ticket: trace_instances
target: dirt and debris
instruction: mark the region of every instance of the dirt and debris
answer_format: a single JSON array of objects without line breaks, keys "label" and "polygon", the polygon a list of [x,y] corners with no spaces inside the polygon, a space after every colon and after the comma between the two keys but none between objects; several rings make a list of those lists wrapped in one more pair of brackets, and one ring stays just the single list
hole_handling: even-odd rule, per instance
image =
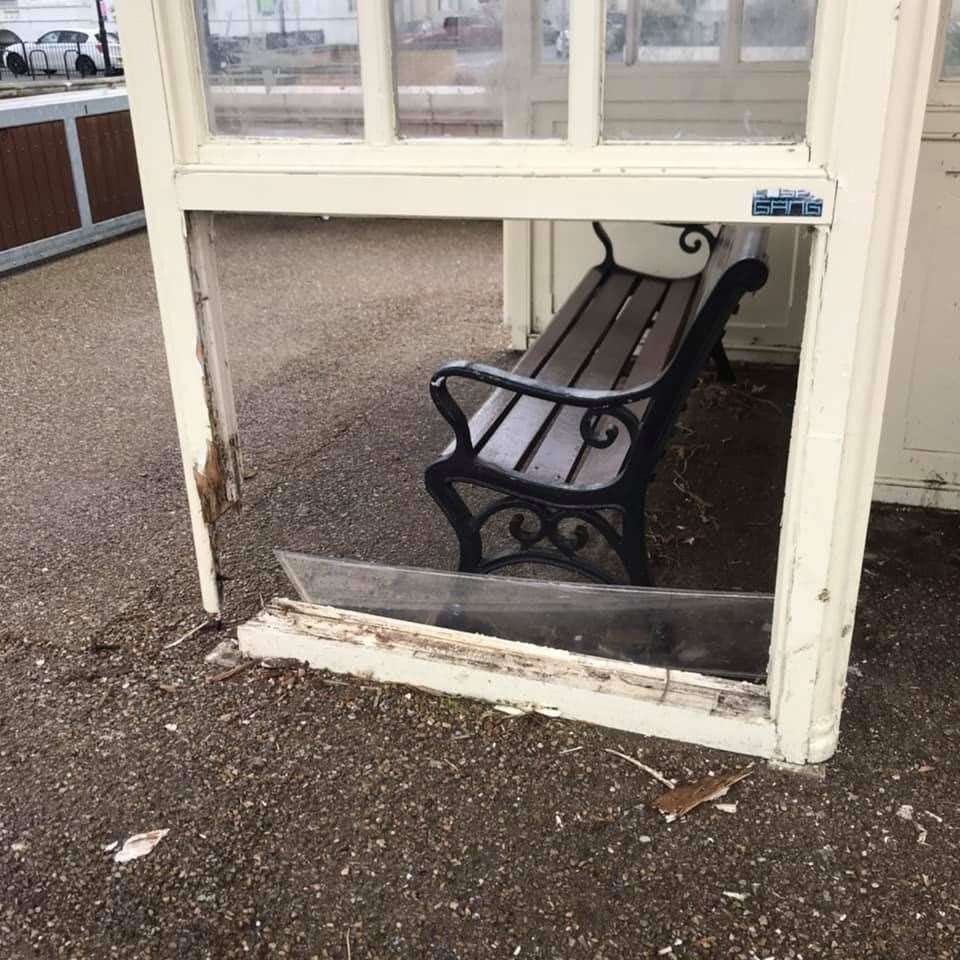
[{"label": "dirt and debris", "polygon": [[[632,960],[641,957],[804,960],[955,960],[960,928],[958,832],[960,716],[960,533],[956,516],[881,507],[874,514],[852,652],[861,673],[847,690],[842,741],[822,780],[760,766],[736,788],[737,817],[709,805],[669,825],[653,805],[663,787],[608,748],[685,783],[745,762],[716,752],[535,715],[509,718],[484,705],[309,671],[248,669],[225,682],[209,683],[205,651],[233,635],[230,628],[163,650],[198,623],[199,608],[184,490],[145,237],[139,234],[3,280],[0,389],[9,416],[0,418],[0,557],[0,958],[155,958],[570,958]],[[421,469],[445,444],[448,432],[426,395],[429,375],[445,358],[464,356],[510,362],[500,318],[499,224],[410,224],[243,218],[221,224],[220,257],[245,460],[252,472],[244,514],[223,518],[229,620],[252,615],[287,586],[272,559],[276,547],[452,569],[454,540],[422,488]],[[680,443],[704,445],[679,473],[719,525],[703,524],[696,504],[676,489],[668,463],[655,490],[658,576],[667,585],[764,590],[772,587],[792,386],[789,372],[740,366],[736,389],[705,382],[692,397]],[[155,825],[172,831],[150,854],[127,866],[114,865],[104,846]],[[895,811],[906,802],[928,832],[927,843]]]},{"label": "dirt and debris", "polygon": [[236,667],[242,662],[242,658],[237,641],[231,638],[219,642],[204,658],[207,663],[224,668]]}]

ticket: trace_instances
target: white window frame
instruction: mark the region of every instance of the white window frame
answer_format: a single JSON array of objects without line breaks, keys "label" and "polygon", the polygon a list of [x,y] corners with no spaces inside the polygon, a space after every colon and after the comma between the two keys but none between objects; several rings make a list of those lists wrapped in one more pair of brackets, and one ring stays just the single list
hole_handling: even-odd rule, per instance
[{"label": "white window frame", "polygon": [[[835,749],[879,438],[898,292],[925,100],[940,11],[922,0],[826,0],[819,5],[805,143],[601,143],[604,0],[578,0],[572,7],[568,142],[397,140],[389,0],[358,0],[365,132],[363,143],[211,137],[207,124],[190,0],[121,0],[121,16],[132,113],[204,605],[211,615],[220,614],[216,518],[241,496],[240,456],[217,286],[211,214],[221,211],[543,220],[574,219],[748,221],[755,188],[807,188],[824,199],[823,215],[810,221],[817,229],[783,515],[768,686],[760,689],[686,674],[682,696],[668,695],[669,673],[662,676],[663,696],[634,703],[594,679],[595,666],[570,657],[574,678],[552,684],[521,677],[501,682],[452,664],[431,663],[428,683],[463,692],[507,700],[555,695],[562,713],[609,724],[801,763],[825,760]],[[391,659],[367,646],[359,654],[329,653],[336,669]],[[297,624],[268,625],[270,637],[309,637],[301,610]],[[382,673],[389,680],[425,677],[402,664]],[[641,669],[647,687],[663,673]]]},{"label": "white window frame", "polygon": [[960,75],[946,77],[943,72],[947,29],[952,5],[950,0],[940,0],[940,19],[931,74],[927,116],[924,134],[929,139],[954,139],[958,125],[957,116],[960,111]]}]

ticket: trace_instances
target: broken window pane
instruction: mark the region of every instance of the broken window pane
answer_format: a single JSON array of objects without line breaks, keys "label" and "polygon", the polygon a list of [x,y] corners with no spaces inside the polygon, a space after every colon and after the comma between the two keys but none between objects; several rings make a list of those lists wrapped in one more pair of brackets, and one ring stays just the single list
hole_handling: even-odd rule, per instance
[{"label": "broken window pane", "polygon": [[317,5],[288,4],[280,0],[267,0],[238,4],[223,0],[195,0],[210,129],[213,133],[286,137],[331,137],[357,139],[363,137],[363,118],[360,79],[356,3],[346,0]]},{"label": "broken window pane", "polygon": [[[232,575],[254,576],[262,596],[297,595],[292,587],[278,589],[273,548],[379,563],[414,578],[415,589],[391,599],[377,579],[350,578],[301,595],[343,607],[462,627],[473,617],[473,629],[595,656],[740,678],[763,677],[796,378],[809,260],[810,231],[802,227],[774,226],[767,245],[770,279],[727,325],[725,343],[737,380],[725,380],[716,360],[706,360],[646,489],[647,551],[655,588],[585,586],[589,565],[624,583],[623,557],[601,520],[622,534],[622,517],[609,508],[557,517],[538,528],[530,504],[502,503],[504,492],[464,480],[456,488],[478,525],[483,557],[505,561],[528,554],[480,583],[457,576],[460,540],[424,481],[427,468],[445,454],[452,430],[430,399],[430,376],[452,358],[463,357],[509,370],[518,362],[502,319],[519,292],[502,286],[517,238],[493,222],[216,215],[218,270],[250,488],[257,510],[224,516],[217,526]],[[528,344],[547,341],[552,318],[605,254],[601,242],[588,223],[533,224],[534,264],[523,293],[533,299]],[[683,288],[704,269],[710,243],[684,247],[677,227],[626,222],[607,225],[620,271],[639,271]],[[563,468],[575,481],[592,462],[579,429],[562,442],[566,413],[533,425],[538,437],[513,463],[529,476]],[[596,344],[569,338],[567,386],[621,378],[637,364],[606,368]],[[488,386],[464,383],[450,389],[469,417],[491,399]],[[674,312],[656,296],[657,315],[634,313],[648,332]],[[452,590],[471,583],[468,605]],[[549,596],[556,612],[529,604]],[[647,337],[620,339],[635,351]],[[486,592],[504,596],[487,604]]]},{"label": "broken window pane", "polygon": [[766,594],[711,593],[644,588],[588,585],[451,573],[329,559],[305,554],[280,551],[276,554],[301,598],[307,602],[638,664],[679,669],[725,677],[758,680],[764,675],[768,658],[773,598]]}]

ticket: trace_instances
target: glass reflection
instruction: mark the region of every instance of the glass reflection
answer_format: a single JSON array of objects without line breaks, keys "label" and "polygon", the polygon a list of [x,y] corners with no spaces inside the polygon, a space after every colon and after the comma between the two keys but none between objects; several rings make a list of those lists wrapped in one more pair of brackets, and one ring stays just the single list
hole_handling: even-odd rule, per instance
[{"label": "glass reflection", "polygon": [[210,127],[213,133],[287,137],[321,137],[360,138],[363,134],[356,0],[195,0]]}]

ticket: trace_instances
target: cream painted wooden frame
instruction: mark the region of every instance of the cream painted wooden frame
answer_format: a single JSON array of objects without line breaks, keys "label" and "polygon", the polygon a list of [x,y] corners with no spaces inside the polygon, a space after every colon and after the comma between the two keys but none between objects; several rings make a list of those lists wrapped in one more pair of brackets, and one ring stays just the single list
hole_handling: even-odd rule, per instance
[{"label": "cream painted wooden frame", "polygon": [[[567,655],[562,681],[550,682],[556,653],[532,648],[509,676],[451,646],[377,656],[371,625],[353,616],[348,646],[336,647],[324,609],[299,609],[288,620],[253,623],[241,633],[249,650],[303,649],[307,638],[323,633],[312,661],[338,670],[378,670],[386,677],[512,702],[535,700],[569,716],[799,763],[823,761],[835,750],[871,494],[914,175],[939,10],[930,0],[820,0],[805,143],[601,143],[603,0],[576,0],[571,27],[569,141],[402,141],[396,135],[389,0],[358,0],[366,139],[352,142],[212,137],[208,130],[192,7],[188,0],[120,0],[130,100],[204,606],[213,617],[221,614],[215,521],[240,495],[240,455],[216,281],[210,214],[221,211],[485,218],[504,220],[575,219],[749,221],[754,189],[807,188],[825,200],[816,240],[785,496],[768,688],[758,688],[684,674],[682,699],[670,697],[670,672],[636,668],[610,688],[590,659]],[[413,637],[426,637],[429,629],[407,625]],[[650,676],[661,692],[649,697]]]}]

